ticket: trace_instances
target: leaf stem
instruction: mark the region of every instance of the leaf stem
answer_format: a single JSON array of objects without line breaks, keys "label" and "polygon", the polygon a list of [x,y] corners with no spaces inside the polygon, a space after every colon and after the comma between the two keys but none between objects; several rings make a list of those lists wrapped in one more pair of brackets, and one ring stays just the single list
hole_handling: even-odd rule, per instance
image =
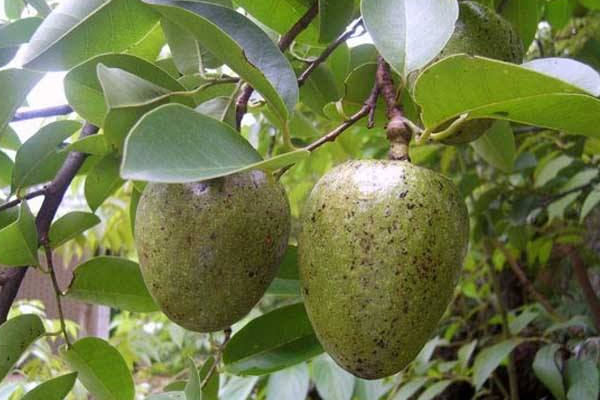
[{"label": "leaf stem", "polygon": [[34,191],[31,192],[22,197],[14,199],[14,200],[6,202],[0,205],[0,212],[4,211],[10,208],[14,207],[18,205],[23,201],[32,199],[36,197],[42,196],[46,194],[46,189],[44,186],[44,188]]},{"label": "leaf stem", "polygon": [[55,294],[60,323],[61,331],[63,335],[68,348],[72,346],[66,329],[66,325],[64,315],[62,304],[61,296],[63,295],[58,283],[53,262],[53,256],[51,247],[50,247],[48,238],[46,235],[42,240],[46,258],[47,264]]}]

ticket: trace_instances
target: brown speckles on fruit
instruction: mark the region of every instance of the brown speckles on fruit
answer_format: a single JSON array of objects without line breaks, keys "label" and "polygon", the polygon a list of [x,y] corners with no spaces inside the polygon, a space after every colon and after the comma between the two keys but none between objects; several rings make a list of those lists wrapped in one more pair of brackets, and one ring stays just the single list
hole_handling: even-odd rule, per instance
[{"label": "brown speckles on fruit", "polygon": [[[299,240],[299,267],[306,307],[316,332],[324,347],[341,366],[360,377],[374,379],[396,373],[415,357],[434,329],[451,298],[466,250],[468,235],[468,219],[465,204],[451,181],[432,171],[399,161],[353,161],[339,166],[323,177],[315,187],[305,208]],[[311,216],[318,212],[319,217],[314,221]],[[323,203],[328,207],[320,212]],[[436,223],[430,223],[434,214]]]},{"label": "brown speckles on fruit", "polygon": [[245,316],[262,296],[274,277],[287,246],[290,224],[289,206],[282,186],[271,177],[260,171],[252,171],[201,183],[168,185],[164,184],[149,184],[141,197],[136,218],[136,241],[142,273],[147,286],[157,303],[169,318],[187,329],[204,332],[224,329]]}]

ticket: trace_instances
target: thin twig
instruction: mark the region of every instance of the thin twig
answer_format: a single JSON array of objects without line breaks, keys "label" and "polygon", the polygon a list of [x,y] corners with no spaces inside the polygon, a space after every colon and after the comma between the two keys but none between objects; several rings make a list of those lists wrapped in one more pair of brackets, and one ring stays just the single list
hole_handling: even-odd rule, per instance
[{"label": "thin twig", "polygon": [[308,78],[314,71],[317,67],[327,60],[330,55],[343,43],[344,43],[355,34],[356,30],[361,26],[363,22],[362,19],[359,19],[353,23],[348,30],[341,35],[333,42],[313,61],[310,64],[304,72],[302,72],[298,79],[298,85],[302,86]]},{"label": "thin twig", "polygon": [[[70,152],[61,168],[52,182],[47,186],[44,200],[36,218],[36,225],[38,233],[38,237],[42,238],[47,237],[51,224],[70,184],[83,164],[87,156],[86,154],[77,152]],[[0,324],[6,321],[9,311],[15,299],[19,289],[28,269],[27,267],[17,267],[15,272],[8,281],[4,284],[0,293]],[[87,123],[82,130],[80,137],[83,138],[97,133],[99,129],[94,125]]]},{"label": "thin twig", "polygon": [[[503,335],[505,339],[510,339],[512,336],[509,325],[507,308],[502,297],[502,293],[500,281],[496,273],[494,264],[491,261],[491,247],[486,241],[486,251],[488,258],[486,261],[489,271],[490,277],[492,281],[493,289],[496,295],[496,305],[502,321]],[[518,379],[513,356],[509,354],[507,367],[509,380],[510,400],[519,400]]]},{"label": "thin twig", "polygon": [[573,270],[576,278],[582,290],[584,297],[593,317],[595,327],[598,332],[600,332],[600,302],[593,288],[589,278],[587,270],[582,259],[575,248],[572,248],[567,251],[571,259]]},{"label": "thin twig", "polygon": [[16,112],[11,121],[14,122],[33,119],[40,118],[71,114],[74,111],[72,107],[68,105],[58,105],[60,106],[55,106],[37,109],[25,110]]},{"label": "thin twig", "polygon": [[521,283],[525,288],[544,308],[549,314],[556,317],[561,318],[553,307],[550,302],[543,294],[536,290],[532,283],[527,277],[525,273],[515,258],[505,246],[499,242],[495,242],[496,246],[505,256],[510,266],[514,273]]},{"label": "thin twig", "polygon": [[387,137],[390,143],[389,158],[393,160],[410,160],[409,155],[408,148],[412,135],[401,110],[397,104],[397,92],[393,82],[391,70],[389,65],[380,55],[378,58],[378,66],[376,74],[376,79],[382,96],[385,102],[387,110],[387,116],[389,121],[386,128]]},{"label": "thin twig", "polygon": [[328,142],[334,141],[338,136],[363,118],[369,116],[372,110],[375,108],[379,94],[379,89],[377,84],[375,84],[369,96],[365,101],[361,109],[340,125],[319,139],[310,144],[303,149],[305,149],[312,152],[319,147]]},{"label": "thin twig", "polygon": [[201,384],[201,387],[203,390],[217,370],[218,364],[220,363],[222,356],[224,350],[231,337],[232,331],[230,327],[224,331],[225,337],[217,352],[214,357],[214,361],[210,369]]},{"label": "thin twig", "polygon": [[71,347],[71,343],[67,332],[61,297],[62,295],[57,279],[53,262],[52,250],[49,244],[48,236],[42,239],[46,258],[47,262],[47,267],[49,271],[55,295],[57,306],[61,329],[66,343],[69,348]]},{"label": "thin twig", "polygon": [[[301,32],[307,28],[318,13],[318,2],[315,2],[300,19],[291,27],[289,31],[282,36],[278,42],[278,46],[281,51],[285,52]],[[236,102],[236,126],[239,131],[240,129],[242,120],[247,111],[247,105],[250,99],[254,89],[249,84],[245,83],[242,88],[242,90]]]},{"label": "thin twig", "polygon": [[28,193],[24,196],[7,202],[0,205],[0,212],[16,206],[20,204],[21,202],[32,199],[36,197],[43,196],[46,192],[46,188],[44,187],[45,188]]}]

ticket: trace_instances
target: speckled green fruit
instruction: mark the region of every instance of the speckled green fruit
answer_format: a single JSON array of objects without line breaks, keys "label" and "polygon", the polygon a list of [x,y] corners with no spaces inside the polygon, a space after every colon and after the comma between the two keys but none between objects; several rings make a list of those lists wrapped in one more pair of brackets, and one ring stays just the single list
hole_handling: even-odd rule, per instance
[{"label": "speckled green fruit", "polygon": [[[522,62],[524,54],[523,43],[510,23],[493,10],[479,3],[471,1],[460,2],[460,12],[454,33],[449,41],[438,57],[438,59],[455,54],[463,53],[485,57],[518,64]],[[488,119],[469,121],[454,135],[442,142],[446,144],[458,144],[470,142],[477,139],[491,127],[493,121]]]},{"label": "speckled green fruit", "polygon": [[185,184],[148,184],[139,202],[136,218],[135,237],[141,269],[147,287],[162,311],[174,322],[189,330],[200,332],[210,332],[226,328],[244,317],[260,299],[275,276],[287,246],[290,227],[290,214],[288,201],[283,187],[269,175],[259,171],[252,171],[205,182]]},{"label": "speckled green fruit", "polygon": [[438,173],[401,161],[352,161],[337,167],[323,177],[313,189],[304,211],[299,239],[299,269],[303,295],[308,315],[322,345],[338,364],[356,376],[368,379],[377,379],[397,373],[412,361],[432,334],[453,295],[467,248],[469,228],[467,209],[458,191],[451,181]]}]

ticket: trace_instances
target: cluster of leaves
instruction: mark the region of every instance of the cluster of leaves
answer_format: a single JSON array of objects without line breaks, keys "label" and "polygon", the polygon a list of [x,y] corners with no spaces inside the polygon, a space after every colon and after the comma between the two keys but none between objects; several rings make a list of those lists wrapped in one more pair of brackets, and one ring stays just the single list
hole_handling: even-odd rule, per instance
[{"label": "cluster of leaves", "polygon": [[[595,399],[598,395],[598,360],[590,353],[598,327],[588,319],[586,303],[570,280],[571,263],[558,251],[566,247],[582,253],[587,265],[598,266],[598,255],[591,252],[594,207],[600,202],[598,167],[600,148],[600,78],[594,69],[571,60],[544,56],[570,56],[595,67],[600,66],[598,1],[542,0],[481,1],[500,10],[519,32],[533,59],[521,66],[460,54],[429,65],[452,33],[458,14],[457,1],[417,0],[318,1],[318,16],[296,39],[289,51],[282,52],[274,42],[312,7],[312,1],[281,1],[65,0],[49,5],[43,1],[4,0],[7,23],[0,26],[0,65],[7,65],[24,42],[24,68],[0,69],[0,85],[6,94],[0,105],[0,182],[1,193],[22,198],[55,177],[71,151],[89,154],[79,173],[83,196],[90,210],[63,214],[48,231],[49,246],[67,256],[107,250],[124,257],[97,256],[79,264],[64,297],[120,309],[111,341],[85,337],[62,350],[50,362],[25,371],[37,381],[57,376],[57,370],[75,370],[79,382],[98,399],[129,400],[152,389],[139,383],[154,375],[167,375],[172,384],[156,383],[164,393],[153,399],[304,399],[308,394],[329,400],[433,398],[441,394],[467,397],[509,392],[510,371],[520,353],[532,354],[524,365],[535,374],[535,389],[561,399]],[[411,147],[412,162],[442,171],[454,179],[468,203],[472,225],[471,247],[457,296],[439,330],[412,365],[399,376],[369,383],[345,373],[323,354],[300,301],[295,248],[290,246],[284,265],[259,308],[237,326],[222,356],[222,370],[204,382],[211,367],[211,341],[205,336],[182,333],[160,315],[143,282],[133,251],[131,232],[137,201],[146,181],[187,182],[208,179],[256,167],[272,171],[294,165],[281,179],[289,196],[295,221],[315,180],[334,165],[349,158],[383,158],[387,150],[383,101],[376,109],[373,130],[360,121],[336,141],[311,154],[303,148],[359,110],[373,87],[378,53],[391,65],[400,84],[424,68],[413,89],[399,92],[405,114],[416,125],[433,132],[459,117],[497,119],[492,128],[473,144],[449,148],[436,143]],[[23,144],[9,123],[46,71],[65,70],[65,95],[78,117],[50,121]],[[0,360],[0,379],[15,365],[32,366],[44,356],[34,350],[59,326],[48,326],[37,313],[16,311],[0,329],[0,349],[9,356]],[[0,213],[0,263],[9,266],[40,266],[35,218],[26,201]],[[344,42],[299,86],[297,78],[360,13],[374,43],[350,47]],[[26,396],[64,398],[76,382],[74,373],[45,381]],[[500,278],[516,268],[522,268],[556,308],[543,307],[522,282],[503,286]],[[244,81],[257,90],[240,134],[236,130],[235,100]],[[101,129],[99,134],[73,139],[86,120]],[[188,355],[206,362],[199,371]],[[517,376],[520,387],[528,378],[527,371]],[[506,300],[516,290],[520,301]],[[177,381],[183,369],[188,382]],[[430,26],[427,37],[418,33]]]}]

